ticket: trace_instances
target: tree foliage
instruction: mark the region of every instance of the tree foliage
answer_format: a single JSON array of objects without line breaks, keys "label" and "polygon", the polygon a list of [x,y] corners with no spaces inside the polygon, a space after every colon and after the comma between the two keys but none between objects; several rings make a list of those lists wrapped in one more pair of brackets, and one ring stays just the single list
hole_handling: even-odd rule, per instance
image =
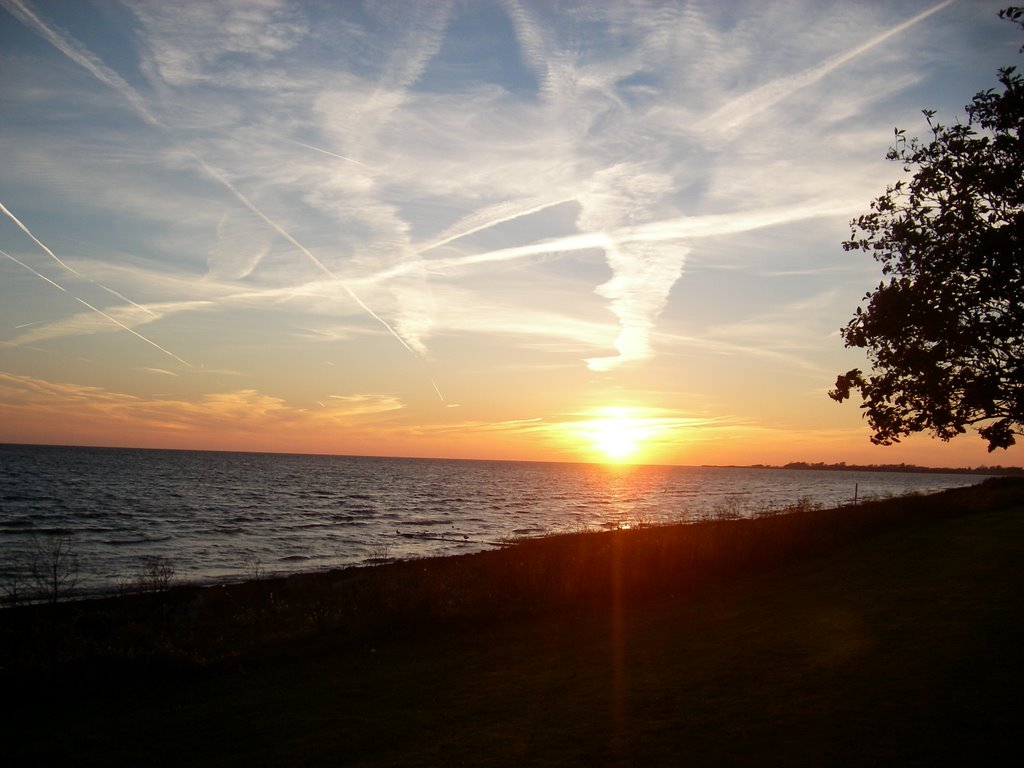
[{"label": "tree foliage", "polygon": [[[873,369],[869,376],[856,368],[838,377],[830,396],[840,402],[859,391],[875,444],[889,445],[914,432],[929,432],[945,441],[975,426],[990,450],[1012,446],[1024,426],[1024,101],[1024,78],[1012,67],[998,71],[999,88],[979,92],[966,107],[967,121],[946,126],[936,121],[934,111],[925,110],[931,140],[908,139],[899,128],[887,156],[913,175],[911,181],[898,181],[871,203],[870,212],[851,221],[851,238],[843,243],[844,251],[865,250],[882,264],[883,279],[841,332],[846,346],[865,349]],[[1024,8],[1008,8],[999,15],[1024,27]]]}]

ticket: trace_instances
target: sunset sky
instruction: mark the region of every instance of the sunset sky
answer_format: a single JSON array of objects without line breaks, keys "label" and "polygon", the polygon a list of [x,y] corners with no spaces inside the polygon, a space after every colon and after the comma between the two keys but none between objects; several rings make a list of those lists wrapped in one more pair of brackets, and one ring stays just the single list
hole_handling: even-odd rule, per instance
[{"label": "sunset sky", "polygon": [[839,405],[825,395],[838,374],[865,361],[844,346],[837,332],[881,275],[870,256],[841,250],[850,220],[901,173],[885,156],[896,126],[924,135],[923,107],[952,123],[975,92],[995,86],[998,67],[1020,63],[1021,33],[982,0],[869,2],[423,2],[35,2],[0,0],[0,442],[581,461],[610,458],[657,463],[911,462],[934,465],[1022,464],[1024,448],[990,454],[974,434],[946,443],[920,436],[890,449],[872,446],[857,402]]}]

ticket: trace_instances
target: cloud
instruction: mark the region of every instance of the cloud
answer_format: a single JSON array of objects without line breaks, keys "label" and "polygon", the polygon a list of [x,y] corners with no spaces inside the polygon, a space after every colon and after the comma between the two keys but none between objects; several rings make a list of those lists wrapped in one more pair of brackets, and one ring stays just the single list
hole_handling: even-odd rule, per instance
[{"label": "cloud", "polygon": [[[605,249],[605,256],[613,277],[596,288],[598,294],[610,299],[610,308],[619,320],[621,329],[615,343],[617,356],[587,359],[588,368],[597,371],[608,371],[623,364],[648,358],[652,354],[649,337],[658,316],[665,306],[672,287],[681,275],[685,257],[689,249],[679,242],[623,242],[610,235],[611,242]],[[666,199],[673,190],[674,182],[669,176],[631,164],[618,164],[594,176],[587,192],[580,196],[580,212],[577,223],[581,229],[608,232],[645,224],[666,206]]]},{"label": "cloud", "polygon": [[577,196],[567,197],[553,200],[545,196],[537,196],[525,199],[507,200],[487,206],[460,219],[439,234],[429,243],[416,247],[417,252],[421,254],[476,233],[537,213],[556,206],[575,201]]},{"label": "cloud", "polygon": [[[43,37],[65,55],[88,70],[93,76],[122,95],[139,115],[152,126],[166,130],[166,126],[149,111],[142,97],[132,87],[76,41],[47,25],[19,0],[5,0],[16,17]],[[334,273],[319,259],[275,220],[270,217],[245,195],[219,170],[194,153],[189,152],[195,162],[204,172],[223,186],[242,204],[278,234],[295,247],[318,269],[328,277],[335,278]],[[421,37],[417,53],[406,50],[396,60],[398,64],[395,68],[397,82],[406,83],[414,79],[428,58],[431,50],[435,51],[440,42],[447,11],[439,12],[439,6],[426,14],[434,20],[427,24],[428,34]],[[339,285],[356,304],[383,326],[400,343],[414,354],[418,353],[387,321],[372,309],[343,282]],[[139,337],[170,355],[176,357],[165,349],[136,333]],[[103,314],[100,310],[88,305],[96,312]],[[246,22],[246,30],[253,26]]]},{"label": "cloud", "polygon": [[[25,345],[58,338],[116,332],[126,330],[160,349],[166,351],[136,332],[135,328],[149,324],[177,313],[211,308],[217,305],[213,302],[202,300],[167,303],[155,303],[139,308],[131,305],[110,307],[100,310],[73,296],[71,297],[90,308],[90,312],[75,314],[57,321],[32,326],[32,330],[27,331],[10,340],[12,344]],[[170,353],[176,359],[180,359]]]},{"label": "cloud", "polygon": [[[0,254],[22,267],[43,281],[56,288],[87,308],[92,314],[77,317],[77,324],[87,324],[90,320],[94,330],[97,316],[124,330],[168,356],[188,367],[192,367],[190,363],[148,337],[143,335],[114,315],[96,307],[83,299],[71,293],[61,285],[40,273],[20,260],[1,250]],[[44,326],[20,335],[10,342],[14,344],[25,344],[48,337],[47,332],[50,326]],[[153,321],[155,313],[141,306],[132,304],[128,312],[133,313],[140,313],[145,317],[136,320],[136,324]]]},{"label": "cloud", "polygon": [[307,408],[294,405],[283,399],[248,389],[205,394],[195,401],[179,399],[140,397],[99,387],[48,381],[26,376],[0,373],[0,413],[20,423],[30,419],[58,428],[60,419],[70,419],[85,423],[105,423],[109,434],[114,435],[125,430],[156,430],[162,432],[189,432],[211,434],[219,430],[257,434],[264,431],[278,431],[283,434],[296,434],[308,430],[331,429],[359,423],[363,418],[404,409],[404,402],[392,395],[364,394],[329,396],[323,400],[323,407]]},{"label": "cloud", "polygon": [[264,227],[254,228],[251,223],[236,212],[225,212],[222,216],[217,228],[217,240],[210,249],[208,259],[208,275],[213,278],[242,279],[250,276],[269,253],[272,244],[270,235]]},{"label": "cloud", "polygon": [[0,0],[0,4],[18,20],[38,34],[68,58],[84,68],[98,80],[119,93],[143,121],[153,126],[161,126],[160,121],[149,109],[144,100],[124,79],[73,38],[48,24],[32,10],[30,6],[21,0]]},{"label": "cloud", "polygon": [[696,125],[698,131],[711,131],[731,136],[746,122],[791,96],[798,91],[817,82],[835,70],[956,2],[956,0],[943,0],[938,3],[860,44],[830,58],[818,65],[795,74],[773,80],[730,101],[706,117]]},{"label": "cloud", "polygon": [[258,89],[296,84],[281,67],[280,58],[297,47],[309,32],[309,24],[299,7],[284,3],[255,0],[241,4],[197,1],[178,7],[159,2],[132,3],[130,8],[145,29],[152,58],[152,71],[167,85],[180,88],[208,83]]},{"label": "cloud", "polygon": [[325,407],[336,416],[359,416],[387,412],[401,409],[405,406],[399,399],[392,396],[385,396],[360,394],[358,395],[330,395],[328,399],[330,405]]}]

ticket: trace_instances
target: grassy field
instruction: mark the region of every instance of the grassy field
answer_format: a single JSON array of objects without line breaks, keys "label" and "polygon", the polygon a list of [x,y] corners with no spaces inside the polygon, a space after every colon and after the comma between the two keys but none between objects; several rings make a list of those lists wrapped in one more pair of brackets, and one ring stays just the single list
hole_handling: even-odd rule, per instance
[{"label": "grassy field", "polygon": [[0,721],[0,761],[5,765],[640,765],[1018,765],[1024,755],[1019,741],[1024,641],[1024,494],[1018,483],[1006,482],[921,498],[755,520],[560,537],[478,555],[208,590],[185,589],[107,601],[10,609],[0,612],[4,695],[10,713]]}]

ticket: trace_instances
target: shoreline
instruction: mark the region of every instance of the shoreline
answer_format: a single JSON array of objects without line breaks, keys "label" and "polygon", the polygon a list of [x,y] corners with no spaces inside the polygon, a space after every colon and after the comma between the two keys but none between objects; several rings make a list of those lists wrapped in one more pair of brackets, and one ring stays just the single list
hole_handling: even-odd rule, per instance
[{"label": "shoreline", "polygon": [[188,587],[102,600],[20,607],[0,613],[0,680],[17,708],[0,723],[0,739],[15,762],[91,765],[304,765],[398,766],[469,765],[670,765],[695,756],[702,765],[750,765],[771,758],[790,767],[1018,763],[1017,706],[1024,673],[1019,647],[1024,628],[1018,597],[1024,589],[1024,482],[999,480],[972,487],[836,510],[813,510],[752,520],[559,536],[525,542],[499,551],[202,588]]},{"label": "shoreline", "polygon": [[[425,523],[413,508],[403,519],[393,514],[370,514],[366,528],[346,539],[344,552],[331,542],[336,535],[351,535],[343,527],[358,515],[344,512],[340,522],[324,514],[315,522],[332,527],[330,536],[314,537],[303,531],[289,531],[281,552],[263,547],[258,535],[267,535],[272,506],[254,507],[255,512],[224,512],[242,515],[238,538],[212,536],[218,547],[223,543],[225,552],[211,559],[209,550],[187,544],[201,534],[202,523],[186,517],[161,530],[153,542],[97,539],[88,518],[82,517],[83,533],[70,521],[64,527],[40,527],[30,535],[19,520],[10,524],[19,526],[0,562],[0,610],[19,603],[38,602],[34,580],[29,578],[33,566],[49,566],[41,552],[52,533],[70,548],[75,590],[60,589],[60,600],[90,600],[168,587],[204,587],[237,584],[253,578],[273,578],[354,568],[378,567],[394,561],[454,557],[497,549],[522,541],[574,533],[699,524],[717,520],[751,519],[808,509],[825,510],[936,493],[942,488],[972,488],[986,480],[981,475],[962,475],[957,485],[917,480],[894,484],[894,489],[886,491],[887,480],[860,479],[858,496],[857,472],[825,482],[815,495],[799,477],[778,489],[779,496],[757,487],[758,478],[749,478],[737,493],[723,493],[721,485],[729,477],[721,472],[708,484],[709,492],[691,497],[684,480],[672,479],[677,484],[657,494],[650,484],[620,512],[588,496],[574,507],[563,494],[540,499],[535,509],[541,516],[523,529],[524,521],[502,508],[493,520],[476,508],[485,502],[476,496],[469,499],[468,523],[456,530],[449,510],[431,510]],[[181,549],[173,545],[176,536],[186,543]],[[746,469],[719,467],[723,472]],[[901,473],[928,477],[931,473]],[[587,486],[584,493],[600,493]],[[881,473],[893,477],[900,473]]]},{"label": "shoreline", "polygon": [[[44,601],[10,606],[0,611],[0,650],[5,658],[0,677],[23,665],[30,669],[100,655],[109,658],[172,655],[206,665],[260,647],[326,632],[340,632],[349,638],[371,635],[396,624],[430,626],[463,621],[502,621],[560,611],[600,609],[617,596],[640,600],[688,594],[749,577],[793,559],[821,556],[863,538],[904,527],[1006,506],[1024,500],[1024,480],[998,477],[970,486],[832,508],[795,508],[751,518],[710,520],[522,538],[497,548],[463,554],[390,560],[378,563],[212,583],[177,583],[154,589],[103,594],[49,604]],[[63,632],[77,641],[49,649],[50,660],[33,656],[33,644],[17,643],[11,627],[32,628],[45,615],[65,624]],[[79,625],[101,625],[102,642],[79,631]],[[619,583],[612,584],[603,574],[620,571]],[[158,629],[145,628],[155,614],[161,615]]]},{"label": "shoreline", "polygon": [[[159,557],[154,558],[172,570],[161,579],[139,575],[133,580],[123,578],[119,586],[84,587],[80,584],[67,594],[62,593],[57,602],[75,603],[122,598],[177,590],[228,589],[254,582],[277,582],[306,577],[314,579],[413,562],[428,564],[432,562],[479,555],[550,539],[597,536],[619,532],[657,529],[665,531],[717,523],[734,523],[813,512],[821,516],[840,514],[864,506],[897,504],[903,500],[930,497],[958,491],[971,491],[997,476],[981,477],[975,484],[922,493],[910,493],[900,496],[873,498],[827,507],[805,500],[781,507],[765,507],[762,511],[746,514],[733,510],[709,512],[704,516],[670,521],[635,521],[576,530],[554,530],[522,535],[511,535],[502,540],[486,541],[457,538],[457,534],[412,533],[396,531],[395,539],[438,542],[467,547],[467,551],[442,554],[402,557],[385,554],[366,558],[361,561],[308,569],[279,569],[269,572],[260,561],[242,567],[260,574],[214,575],[175,579],[173,559]],[[51,602],[45,595],[30,597],[23,594],[18,600],[8,596],[0,600],[0,612],[11,607],[42,605]],[[786,469],[782,467],[732,467],[720,466],[716,469]],[[58,529],[58,533],[74,533]],[[852,471],[864,471],[862,467]]]},{"label": "shoreline", "polygon": [[[981,482],[983,476],[910,473],[800,472],[762,469],[614,468],[461,464],[432,465],[399,459],[392,463],[240,457],[217,459],[193,452],[188,458],[84,451],[75,455],[72,482],[65,482],[63,453],[19,453],[2,483],[9,513],[1,526],[0,590],[25,573],[40,540],[61,532],[78,555],[78,590],[95,595],[126,590],[145,573],[147,561],[155,558],[173,569],[175,583],[237,581],[254,570],[289,573],[371,563],[383,556],[404,558],[467,553],[514,536],[734,516],[754,516],[805,503],[831,507],[869,498],[889,498]],[[21,593],[36,585],[22,576]],[[379,486],[382,475],[394,480]]]}]

